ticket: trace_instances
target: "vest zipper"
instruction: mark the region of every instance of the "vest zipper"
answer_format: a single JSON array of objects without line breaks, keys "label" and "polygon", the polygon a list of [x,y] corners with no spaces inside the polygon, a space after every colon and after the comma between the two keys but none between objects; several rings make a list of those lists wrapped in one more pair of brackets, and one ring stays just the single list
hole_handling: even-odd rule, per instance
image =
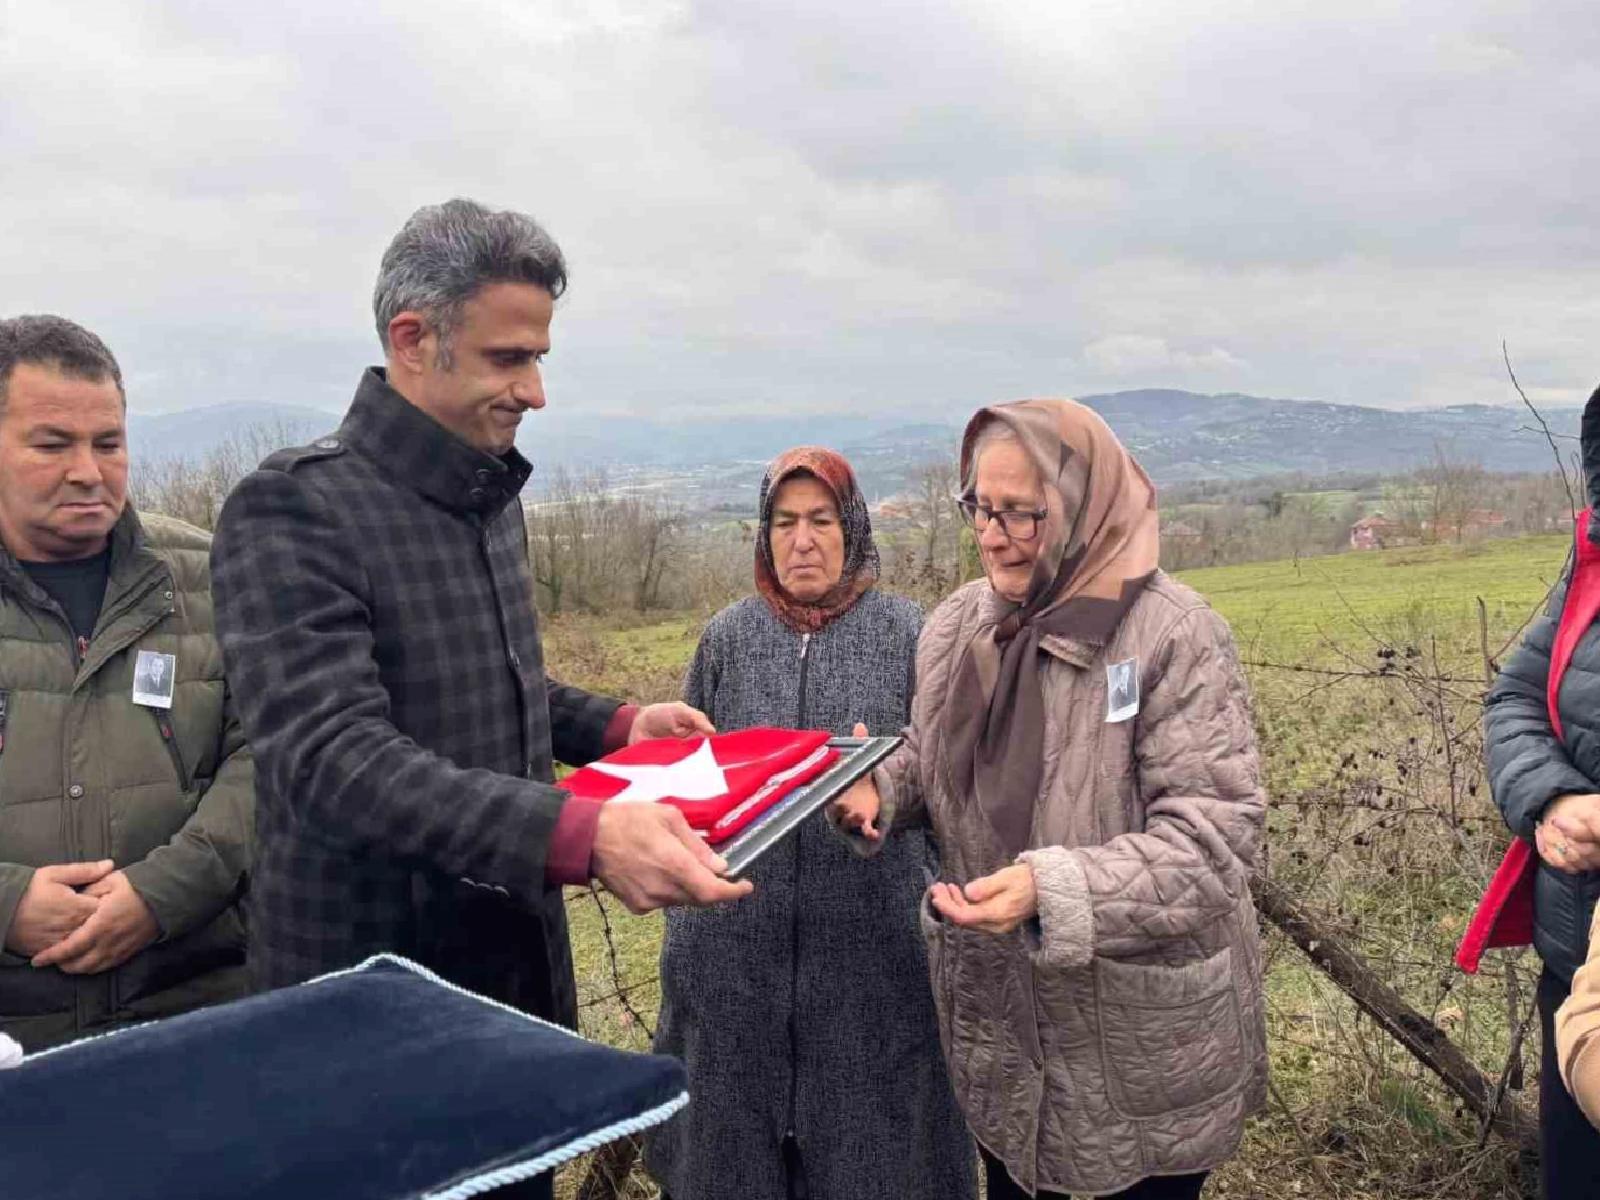
[{"label": "vest zipper", "polygon": [[153,708],[149,710],[155,720],[163,742],[172,761],[178,777],[182,791],[186,794],[190,789],[190,778],[179,748],[169,713],[163,710]]},{"label": "vest zipper", "polygon": [[10,689],[0,689],[0,754],[4,751],[6,727],[9,715],[10,703]]},{"label": "vest zipper", "polygon": [[[790,1080],[786,1136],[796,1141],[796,1160],[803,1170],[804,1164],[800,1157],[796,1130],[798,1057],[798,984],[799,976],[801,872],[799,831],[794,839],[791,922],[791,1005],[788,1020],[790,1059]],[[805,729],[807,722],[807,694],[810,633],[802,633],[800,642],[796,729]]]}]

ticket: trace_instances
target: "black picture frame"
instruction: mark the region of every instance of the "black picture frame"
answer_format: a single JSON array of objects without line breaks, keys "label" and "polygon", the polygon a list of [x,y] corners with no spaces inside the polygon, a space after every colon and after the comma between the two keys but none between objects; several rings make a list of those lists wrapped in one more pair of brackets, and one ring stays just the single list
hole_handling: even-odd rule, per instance
[{"label": "black picture frame", "polygon": [[792,834],[824,805],[870,771],[900,747],[905,739],[897,735],[878,737],[833,737],[827,745],[842,752],[840,758],[822,774],[785,797],[744,830],[715,848],[728,863],[727,878],[742,879],[760,858]]}]

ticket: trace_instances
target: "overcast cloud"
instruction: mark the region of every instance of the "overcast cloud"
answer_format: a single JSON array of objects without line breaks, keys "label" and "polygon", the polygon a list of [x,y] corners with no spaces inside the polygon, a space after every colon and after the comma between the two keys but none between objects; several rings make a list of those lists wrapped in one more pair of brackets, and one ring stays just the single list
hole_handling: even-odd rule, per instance
[{"label": "overcast cloud", "polygon": [[648,414],[751,411],[779,405],[858,411],[920,407],[944,417],[996,399],[1165,386],[1396,406],[1512,401],[1498,355],[1506,338],[1529,390],[1546,402],[1580,402],[1600,376],[1600,234],[1594,188],[1600,168],[1600,20],[1591,0],[1412,0],[1408,3],[1038,0],[871,4],[868,0],[531,0],[351,5],[285,0],[269,5],[0,0],[1,311],[62,311],[101,331],[123,358],[139,412],[257,399],[339,409],[376,349],[368,296],[385,242],[415,206],[459,194],[535,213],[568,251],[574,283],[557,316],[548,382],[553,407]]}]

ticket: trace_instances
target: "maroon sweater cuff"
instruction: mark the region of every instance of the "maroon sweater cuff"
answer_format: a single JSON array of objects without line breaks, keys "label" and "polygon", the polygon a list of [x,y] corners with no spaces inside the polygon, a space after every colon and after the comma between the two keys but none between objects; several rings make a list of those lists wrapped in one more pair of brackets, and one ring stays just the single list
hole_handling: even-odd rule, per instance
[{"label": "maroon sweater cuff", "polygon": [[546,881],[549,886],[580,885],[587,883],[591,877],[592,850],[603,801],[569,797],[563,805],[547,845],[546,856]]},{"label": "maroon sweater cuff", "polygon": [[[546,858],[546,881],[549,886],[580,885],[590,881],[593,844],[603,801],[569,797],[563,805],[547,845]],[[636,705],[624,704],[617,709],[603,733],[601,754],[608,754],[625,746],[639,710]]]},{"label": "maroon sweater cuff", "polygon": [[628,744],[628,738],[640,708],[632,704],[623,704],[616,711],[605,729],[602,740],[602,756],[622,748]]}]

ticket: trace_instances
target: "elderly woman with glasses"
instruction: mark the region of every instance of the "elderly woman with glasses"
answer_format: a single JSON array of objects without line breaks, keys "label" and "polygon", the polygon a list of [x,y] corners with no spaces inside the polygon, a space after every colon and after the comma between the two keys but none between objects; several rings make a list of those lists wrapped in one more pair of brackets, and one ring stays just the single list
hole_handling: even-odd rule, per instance
[{"label": "elderly woman with glasses", "polygon": [[[809,823],[753,868],[754,895],[725,909],[669,911],[661,963],[663,998],[656,1050],[683,1058],[693,1102],[647,1143],[646,1163],[672,1200],[974,1200],[975,1155],[948,1082],[940,1050],[916,910],[927,878],[925,840],[918,834],[874,862],[860,862],[821,820]],[[724,731],[764,725],[855,732],[859,721],[875,734],[899,731],[910,713],[915,645],[923,614],[913,602],[877,591],[878,559],[866,505],[848,463],[833,451],[803,446],[779,456],[761,484],[755,564],[756,593],[715,615],[702,636],[687,678],[684,697]]]},{"label": "elderly woman with glasses", "polygon": [[1198,1197],[1208,1173],[1237,1150],[1245,1117],[1264,1100],[1266,1069],[1260,954],[1249,883],[1260,845],[1265,804],[1246,688],[1228,628],[1198,595],[1159,571],[1156,498],[1149,480],[1096,413],[1071,401],[1037,400],[982,409],[969,424],[962,447],[963,508],[977,536],[986,578],[962,587],[931,615],[918,643],[918,687],[905,747],[829,810],[866,854],[895,842],[884,833],[929,825],[941,846],[944,878],[931,887],[921,913],[943,1042],[955,1091],[982,1152],[989,1199],[1081,1193],[1142,1199]]}]

